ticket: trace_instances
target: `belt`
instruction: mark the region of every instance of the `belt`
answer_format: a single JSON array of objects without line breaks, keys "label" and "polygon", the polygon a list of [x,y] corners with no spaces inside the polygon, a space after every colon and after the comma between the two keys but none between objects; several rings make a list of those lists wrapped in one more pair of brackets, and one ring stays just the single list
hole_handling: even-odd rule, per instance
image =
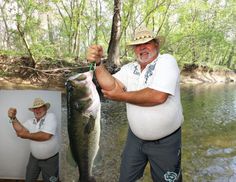
[{"label": "belt", "polygon": [[57,156],[58,154],[59,156],[59,152],[56,153],[56,154],[48,158],[44,159],[38,159],[33,156],[31,152],[31,154],[33,157],[39,161],[45,161],[52,158]]},{"label": "belt", "polygon": [[54,157],[60,154],[59,153],[58,151],[56,154],[48,158],[49,159]]},{"label": "belt", "polygon": [[162,138],[155,140],[142,140],[145,142],[157,142],[161,140],[171,136],[180,131],[181,129],[181,127],[179,127],[179,128],[170,134]]}]

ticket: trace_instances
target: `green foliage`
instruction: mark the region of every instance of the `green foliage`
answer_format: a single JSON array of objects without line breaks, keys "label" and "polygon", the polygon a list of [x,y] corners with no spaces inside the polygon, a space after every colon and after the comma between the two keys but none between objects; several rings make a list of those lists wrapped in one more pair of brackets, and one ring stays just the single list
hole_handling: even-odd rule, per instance
[{"label": "green foliage", "polygon": [[55,46],[49,43],[51,42],[45,41],[43,42],[38,43],[40,44],[32,44],[31,46],[31,50],[33,54],[34,55],[35,55],[38,60],[40,60],[44,58],[55,58],[57,57],[56,52],[57,52],[55,47],[53,47]]},{"label": "green foliage", "polygon": [[9,75],[9,73],[5,72],[0,70],[0,77],[10,76]]},{"label": "green foliage", "polygon": [[10,50],[0,50],[0,55],[13,56],[24,56],[25,54],[26,53],[22,51]]},{"label": "green foliage", "polygon": [[[186,63],[219,65],[234,68],[235,64],[235,49],[233,48],[236,42],[236,8],[234,0],[225,1],[221,0],[210,1],[200,0],[199,1],[193,0],[184,1],[180,0],[173,1],[169,0],[156,1],[134,0],[129,0],[125,1],[121,1],[122,5],[121,14],[121,28],[120,51],[121,58],[126,62],[134,55],[126,48],[127,43],[131,38],[135,29],[141,25],[146,25],[156,33],[166,36],[166,43],[162,48],[161,52],[166,53],[172,53],[177,59],[180,66]],[[1,16],[0,23],[4,29],[1,32],[1,40],[0,49],[16,50],[16,52],[24,52],[28,54],[22,40],[16,27],[17,23],[24,36],[34,56],[38,59],[45,57],[62,58],[69,58],[80,57],[84,60],[86,49],[91,44],[98,43],[105,47],[104,53],[109,46],[111,31],[114,2],[109,0],[96,0],[92,1],[84,0],[79,1],[73,0],[49,0],[45,1],[31,0],[10,0],[4,2],[3,15]],[[5,8],[14,10],[6,12]]]}]

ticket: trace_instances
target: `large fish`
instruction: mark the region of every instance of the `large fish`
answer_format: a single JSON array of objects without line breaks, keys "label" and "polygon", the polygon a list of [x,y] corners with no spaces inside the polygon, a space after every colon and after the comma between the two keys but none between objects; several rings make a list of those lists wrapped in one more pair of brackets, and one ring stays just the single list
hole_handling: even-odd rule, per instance
[{"label": "large fish", "polygon": [[79,173],[79,182],[94,182],[96,181],[92,174],[92,169],[94,160],[98,151],[99,146],[100,130],[100,121],[101,105],[98,92],[92,80],[93,74],[92,70],[84,73],[78,74],[69,78],[66,83],[67,93],[68,124],[68,132],[71,152],[74,159],[78,167]]}]

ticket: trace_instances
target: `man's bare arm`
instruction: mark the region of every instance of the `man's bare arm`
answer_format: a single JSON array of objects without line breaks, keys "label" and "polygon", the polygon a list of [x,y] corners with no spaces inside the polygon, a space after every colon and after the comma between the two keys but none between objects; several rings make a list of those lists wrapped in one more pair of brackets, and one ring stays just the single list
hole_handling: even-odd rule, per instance
[{"label": "man's bare arm", "polygon": [[158,91],[150,88],[146,88],[136,91],[131,91],[127,92],[122,88],[118,85],[116,85],[114,89],[110,91],[106,90],[102,90],[104,97],[105,97],[112,100],[125,102],[141,106],[153,106],[158,105],[164,103],[167,99],[169,95],[168,93]]},{"label": "man's bare arm", "polygon": [[28,131],[24,131],[17,133],[18,136],[24,139],[34,140],[35,141],[46,141],[50,139],[53,135],[45,132],[40,131],[35,133],[31,133]]},{"label": "man's bare arm", "polygon": [[117,82],[122,88],[124,86],[119,82],[111,75],[103,64],[100,64],[101,60],[101,59],[103,56],[103,48],[99,45],[93,45],[89,47],[87,51],[87,60],[91,63],[95,62],[100,65],[96,67],[95,73],[97,78],[98,82],[102,89],[107,90],[109,91],[114,89]]}]

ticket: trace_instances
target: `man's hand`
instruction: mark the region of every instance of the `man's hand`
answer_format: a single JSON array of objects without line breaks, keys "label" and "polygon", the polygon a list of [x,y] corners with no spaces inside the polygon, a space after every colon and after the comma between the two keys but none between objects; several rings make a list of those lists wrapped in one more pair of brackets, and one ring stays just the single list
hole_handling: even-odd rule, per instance
[{"label": "man's hand", "polygon": [[29,131],[27,129],[23,127],[23,126],[18,120],[16,117],[17,110],[15,109],[17,108],[9,108],[8,113],[8,117],[12,120],[12,124],[14,129],[16,132],[17,136],[21,137],[21,134],[26,134],[21,132]]},{"label": "man's hand", "polygon": [[16,118],[16,114],[17,112],[16,108],[9,108],[8,113],[8,117],[11,119],[15,119]]},{"label": "man's hand", "polygon": [[30,132],[24,128],[20,129],[22,130],[16,131],[17,136],[24,139],[29,139],[30,137]]},{"label": "man's hand", "polygon": [[96,64],[99,64],[101,60],[101,59],[103,56],[103,50],[102,46],[98,45],[92,45],[87,49],[87,53],[86,60],[87,58],[88,62],[93,63],[91,62],[96,62]]},{"label": "man's hand", "polygon": [[126,92],[124,90],[118,82],[115,82],[115,87],[111,90],[110,91],[106,90],[102,90],[103,93],[105,98],[106,98],[117,101],[125,101],[122,99],[122,95]]}]

